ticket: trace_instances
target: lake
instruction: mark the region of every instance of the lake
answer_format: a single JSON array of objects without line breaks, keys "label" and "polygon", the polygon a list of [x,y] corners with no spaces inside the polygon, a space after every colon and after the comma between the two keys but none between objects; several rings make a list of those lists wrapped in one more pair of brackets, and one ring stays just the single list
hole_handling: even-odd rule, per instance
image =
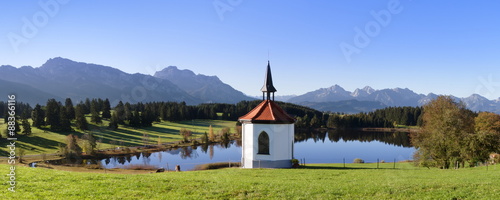
[{"label": "lake", "polygon": [[[307,163],[341,163],[345,161],[347,163],[352,163],[355,158],[360,158],[367,162],[377,162],[377,160],[388,162],[407,160],[411,159],[415,149],[411,147],[408,133],[396,132],[377,132],[334,130],[330,130],[326,132],[295,133],[294,157]],[[180,165],[182,170],[192,170],[196,165],[209,163],[222,162],[240,162],[241,158],[241,142],[236,141],[232,141],[227,144],[220,144],[181,148],[174,150],[149,153],[139,153],[134,155],[120,156],[99,160],[85,160],[84,163],[91,164],[101,163],[104,168],[126,168],[132,165],[146,165],[173,170],[176,165]]]},{"label": "lake", "polygon": [[411,160],[415,150],[410,143],[409,133],[401,132],[373,132],[348,130],[333,130],[328,132],[322,133],[295,134],[294,157],[298,159],[305,159],[305,163],[341,163],[345,161],[347,163],[352,163],[355,158],[360,158],[367,162],[377,162],[377,158],[380,161],[391,162],[395,161]]}]

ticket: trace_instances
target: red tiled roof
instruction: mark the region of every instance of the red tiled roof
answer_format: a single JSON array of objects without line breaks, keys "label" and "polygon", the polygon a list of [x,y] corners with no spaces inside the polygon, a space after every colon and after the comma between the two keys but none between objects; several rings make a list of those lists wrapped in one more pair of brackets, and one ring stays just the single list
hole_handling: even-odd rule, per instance
[{"label": "red tiled roof", "polygon": [[245,115],[239,118],[239,121],[249,121],[253,123],[281,123],[288,124],[293,123],[296,121],[291,117],[280,107],[277,104],[270,100],[264,100],[256,107],[255,108]]}]

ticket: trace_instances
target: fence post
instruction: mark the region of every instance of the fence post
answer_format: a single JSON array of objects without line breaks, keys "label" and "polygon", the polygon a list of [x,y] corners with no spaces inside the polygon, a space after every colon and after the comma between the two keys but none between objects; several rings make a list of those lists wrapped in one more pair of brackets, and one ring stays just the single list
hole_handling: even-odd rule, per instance
[{"label": "fence post", "polygon": [[379,169],[379,159],[377,157],[377,169]]},{"label": "fence post", "polygon": [[343,168],[346,168],[345,163],[345,158],[343,158]]},{"label": "fence post", "polygon": [[396,159],[394,157],[393,169],[395,169],[396,163]]}]

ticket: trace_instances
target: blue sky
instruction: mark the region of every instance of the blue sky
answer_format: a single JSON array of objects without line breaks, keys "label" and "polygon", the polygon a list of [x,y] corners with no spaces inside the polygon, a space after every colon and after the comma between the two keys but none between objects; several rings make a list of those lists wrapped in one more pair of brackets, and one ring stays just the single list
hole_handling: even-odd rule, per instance
[{"label": "blue sky", "polygon": [[207,75],[217,75],[221,80],[248,95],[259,95],[268,58],[270,59],[277,95],[299,94],[337,84],[350,91],[369,85],[376,89],[401,87],[411,89],[418,93],[449,94],[464,98],[476,92],[490,99],[498,99],[500,95],[500,1],[426,1],[420,0],[340,1],[270,0],[115,1],[40,0],[36,1],[0,1],[0,63],[17,67],[28,65],[38,67],[51,57],[63,57],[78,61],[112,66],[128,73],[152,74],[170,65]]}]

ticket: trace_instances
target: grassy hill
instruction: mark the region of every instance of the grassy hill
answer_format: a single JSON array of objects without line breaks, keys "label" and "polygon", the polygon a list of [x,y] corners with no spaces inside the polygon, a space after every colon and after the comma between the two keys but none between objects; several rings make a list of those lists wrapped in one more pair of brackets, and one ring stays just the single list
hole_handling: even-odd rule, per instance
[{"label": "grassy hill", "polygon": [[[381,164],[381,169],[375,169],[377,164],[348,164],[347,169],[343,169],[341,164],[323,164],[309,165],[305,168],[297,169],[241,169],[237,168],[217,170],[144,174],[103,174],[61,171],[41,168],[18,167],[16,174],[17,188],[15,193],[7,191],[7,182],[3,180],[0,186],[0,198],[5,199],[246,199],[250,198],[263,199],[497,199],[500,192],[500,165],[495,166],[449,170],[417,168],[408,163],[398,163],[396,169],[392,169],[392,163]],[[0,174],[8,174],[9,165],[0,165]]]},{"label": "grassy hill", "polygon": [[[144,138],[151,144],[157,144],[159,137],[162,143],[175,141],[179,141],[183,138],[179,134],[179,129],[184,128],[189,129],[194,133],[194,137],[198,137],[203,133],[208,131],[210,125],[212,125],[215,132],[225,127],[230,127],[232,132],[234,132],[233,128],[236,123],[231,121],[211,120],[197,120],[177,122],[168,122],[154,123],[152,127],[136,129],[131,127],[120,126],[118,130],[114,131],[107,129],[109,121],[103,119],[103,123],[99,125],[95,124],[90,124],[90,130],[87,132],[93,132],[99,142],[97,146],[100,149],[112,148],[116,146],[139,146],[144,144]],[[65,144],[66,136],[70,134],[81,136],[84,132],[77,130],[70,132],[53,132],[32,127],[33,134],[29,136],[23,136],[19,137],[16,147],[24,148],[27,155],[32,154],[51,154],[57,152],[59,144]],[[7,156],[7,140],[0,140],[0,156]],[[6,125],[0,119],[0,130],[6,130]],[[90,122],[90,116],[86,119]],[[144,137],[145,133],[149,137]]]}]

